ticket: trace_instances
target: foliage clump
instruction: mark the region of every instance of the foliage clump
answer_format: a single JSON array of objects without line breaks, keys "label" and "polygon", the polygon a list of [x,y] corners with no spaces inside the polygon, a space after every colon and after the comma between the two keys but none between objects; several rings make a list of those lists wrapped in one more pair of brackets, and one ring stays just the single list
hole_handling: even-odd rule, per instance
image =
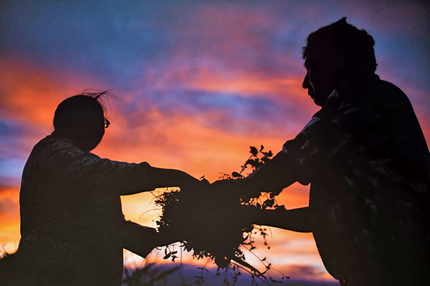
[{"label": "foliage clump", "polygon": [[[208,184],[208,188],[200,189],[184,189],[165,192],[157,196],[155,204],[161,207],[162,214],[156,223],[161,234],[177,237],[183,242],[183,246],[186,251],[193,251],[193,257],[197,259],[209,258],[214,260],[219,269],[234,269],[236,275],[236,266],[244,269],[254,276],[262,277],[266,280],[275,280],[264,276],[271,266],[265,259],[259,259],[267,269],[262,273],[245,261],[245,255],[241,249],[241,247],[251,251],[256,248],[253,234],[260,234],[264,239],[264,244],[270,249],[266,241],[267,229],[262,227],[253,225],[250,218],[243,215],[243,208],[247,206],[253,206],[260,209],[275,208],[279,207],[276,202],[275,197],[279,192],[260,193],[256,194],[239,192],[234,189],[235,183],[215,186]],[[221,175],[220,180],[232,180],[243,179],[245,170],[254,171],[269,160],[273,155],[271,151],[265,152],[263,145],[259,150],[251,145],[250,156],[242,166],[240,171]],[[174,262],[177,257],[177,251],[172,251],[166,246],[164,259],[172,259]],[[203,276],[198,276],[196,283],[201,284]],[[202,273],[207,269],[203,266]]]}]

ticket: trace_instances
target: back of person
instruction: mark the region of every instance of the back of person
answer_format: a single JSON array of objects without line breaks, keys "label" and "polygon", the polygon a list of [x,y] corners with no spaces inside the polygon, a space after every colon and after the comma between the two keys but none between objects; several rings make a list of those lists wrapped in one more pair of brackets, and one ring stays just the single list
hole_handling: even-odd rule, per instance
[{"label": "back of person", "polygon": [[[97,193],[97,187],[85,176],[78,178],[72,175],[80,173],[71,169],[80,167],[75,158],[84,155],[82,151],[75,147],[70,140],[54,135],[50,135],[37,144],[34,148],[26,164],[23,174],[20,196],[21,212],[21,233],[22,237],[18,253],[21,266],[28,272],[34,272],[34,278],[43,284],[49,283],[71,285],[120,285],[121,275],[117,270],[122,268],[122,242],[118,231],[123,219],[120,200],[118,196]],[[91,155],[87,154],[83,158],[91,161]],[[94,155],[94,160],[99,158]]]},{"label": "back of person", "polygon": [[100,97],[108,92],[84,93],[67,98],[58,105],[53,122],[55,131],[35,145],[28,159],[23,172],[20,194],[21,239],[15,260],[19,269],[18,281],[12,285],[54,285],[73,286],[92,285],[117,286],[121,285],[123,264],[123,247],[145,258],[156,245],[166,245],[175,241],[174,237],[161,235],[153,228],[144,226],[125,220],[122,213],[120,196],[144,192],[164,187],[199,187],[207,184],[180,170],[151,167],[147,162],[133,163],[115,161],[101,158],[91,152],[101,141],[110,123],[106,117]]},{"label": "back of person", "polygon": [[344,277],[353,277],[362,285],[405,285],[412,282],[421,285],[425,280],[429,269],[428,228],[428,218],[426,214],[429,203],[429,169],[430,155],[422,132],[411,105],[405,94],[392,84],[380,80],[376,76],[368,82],[349,82],[341,86],[328,98],[327,103],[315,116],[321,119],[319,127],[313,137],[320,149],[320,157],[316,161],[312,185],[310,206],[314,208],[316,215],[314,234],[321,256],[328,270],[338,279],[342,281]]}]

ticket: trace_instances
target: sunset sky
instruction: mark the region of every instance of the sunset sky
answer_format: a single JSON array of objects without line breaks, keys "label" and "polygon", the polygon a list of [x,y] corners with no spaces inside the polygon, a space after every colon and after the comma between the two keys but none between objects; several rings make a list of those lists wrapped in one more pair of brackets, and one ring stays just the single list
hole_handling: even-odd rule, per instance
[{"label": "sunset sky", "polygon": [[[430,31],[429,27],[430,5],[423,0],[341,1],[268,1],[36,1],[2,0],[0,6],[0,242],[9,251],[15,250],[19,241],[19,189],[22,170],[32,147],[41,139],[53,131],[52,120],[56,106],[64,99],[88,89],[111,90],[117,97],[108,100],[107,118],[112,122],[102,142],[93,152],[101,157],[130,162],[148,161],[152,166],[181,169],[196,177],[204,176],[211,182],[219,178],[221,172],[227,173],[238,170],[248,156],[250,145],[260,146],[277,153],[285,141],[294,137],[318,109],[301,86],[305,72],[301,53],[308,34],[345,16],[348,22],[367,31],[374,37],[378,76],[397,85],[409,96],[427,139],[430,140]],[[321,262],[311,234],[302,234],[272,228],[271,250],[258,252],[286,275],[299,279],[317,280],[330,279]],[[123,197],[123,208],[127,218],[145,225],[155,226],[156,214],[150,193]],[[278,202],[289,208],[307,206],[309,187],[294,185],[281,194]],[[153,252],[152,259],[157,261],[157,254]]]}]

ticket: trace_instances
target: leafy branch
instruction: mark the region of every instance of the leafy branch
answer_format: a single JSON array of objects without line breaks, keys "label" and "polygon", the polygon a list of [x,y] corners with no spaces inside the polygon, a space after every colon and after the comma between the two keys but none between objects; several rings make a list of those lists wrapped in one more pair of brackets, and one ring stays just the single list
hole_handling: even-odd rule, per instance
[{"label": "leafy branch", "polygon": [[[197,259],[208,258],[214,260],[218,267],[217,276],[220,269],[225,269],[224,285],[234,285],[240,272],[236,271],[239,267],[250,273],[254,279],[258,278],[265,282],[278,283],[267,274],[272,265],[266,262],[266,258],[260,260],[265,266],[265,271],[261,272],[245,261],[245,255],[240,248],[241,246],[251,252],[256,248],[252,235],[259,234],[264,240],[264,244],[270,250],[267,240],[267,228],[250,224],[248,219],[240,214],[244,205],[249,205],[262,209],[275,208],[279,207],[275,198],[280,191],[254,194],[240,195],[227,189],[209,187],[204,189],[190,189],[172,190],[156,196],[155,204],[162,207],[162,214],[157,223],[159,231],[167,235],[178,237],[183,243],[183,248],[187,251],[193,251],[193,257]],[[262,144],[260,150],[253,146],[250,147],[250,156],[240,168],[240,171],[222,175],[219,179],[226,180],[243,179],[247,170],[251,173],[270,160],[273,155],[271,151],[265,152]],[[207,261],[204,267],[199,267],[201,275],[195,276],[197,285],[204,283],[203,273],[208,272]],[[178,253],[166,246],[164,259],[171,259],[175,261]],[[228,272],[234,269],[230,277]]]}]

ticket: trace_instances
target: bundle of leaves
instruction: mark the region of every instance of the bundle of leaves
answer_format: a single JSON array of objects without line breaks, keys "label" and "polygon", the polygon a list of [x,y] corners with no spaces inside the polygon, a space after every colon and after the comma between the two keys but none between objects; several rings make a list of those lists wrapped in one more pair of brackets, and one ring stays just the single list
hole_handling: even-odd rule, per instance
[{"label": "bundle of leaves", "polygon": [[[254,228],[249,218],[241,214],[245,205],[251,205],[263,209],[270,207],[277,207],[275,197],[279,192],[266,193],[263,198],[258,194],[243,194],[234,189],[234,183],[230,182],[224,185],[220,184],[216,186],[210,185],[203,189],[184,189],[161,193],[154,202],[162,208],[162,214],[157,223],[160,232],[173,237],[178,237],[184,244],[185,250],[193,252],[193,257],[199,259],[207,257],[213,259],[219,268],[226,268],[231,264],[231,260],[252,272],[258,275],[263,275],[257,269],[245,262],[245,256],[239,246],[244,246],[251,250],[255,248],[252,236]],[[223,175],[220,179],[231,180],[244,178],[243,172],[249,169],[253,171],[269,160],[272,155],[271,151],[263,152],[264,147],[262,145],[259,152],[255,147],[251,147],[250,156],[243,166],[241,166],[241,171]],[[165,258],[174,260],[177,258],[175,251],[169,251],[166,247]],[[266,233],[263,228],[258,228],[259,232],[263,237],[266,245]]]}]

